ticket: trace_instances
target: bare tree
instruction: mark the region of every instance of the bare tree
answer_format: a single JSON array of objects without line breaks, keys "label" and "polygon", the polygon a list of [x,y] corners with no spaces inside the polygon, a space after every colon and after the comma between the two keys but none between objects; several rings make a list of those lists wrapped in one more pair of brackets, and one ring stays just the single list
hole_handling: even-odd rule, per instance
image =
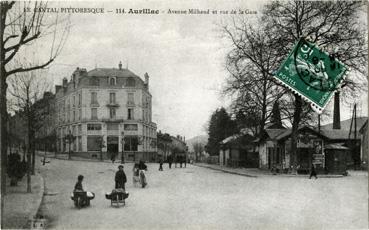
[{"label": "bare tree", "polygon": [[235,95],[236,99],[233,104],[233,108],[237,113],[241,111],[246,114],[251,114],[257,118],[259,124],[255,132],[261,134],[265,124],[270,117],[273,105],[275,101],[281,99],[285,92],[284,88],[280,86],[274,81],[272,73],[280,62],[281,56],[272,48],[275,35],[271,33],[263,28],[257,28],[251,24],[248,20],[243,17],[233,18],[231,23],[222,26],[222,30],[224,34],[230,41],[233,49],[227,54],[227,69],[230,74],[224,93],[231,95]]},{"label": "bare tree", "polygon": [[[262,77],[273,76],[276,66],[280,66],[291,50],[294,44],[301,38],[306,38],[315,43],[319,46],[351,68],[349,73],[342,86],[342,90],[347,99],[353,98],[359,91],[365,87],[365,79],[367,75],[367,55],[366,28],[361,25],[360,16],[366,8],[364,2],[335,1],[296,1],[276,1],[269,3],[264,6],[262,17],[256,24],[259,26],[259,30],[253,30],[251,26],[244,22],[233,22],[233,30],[228,27],[224,27],[225,32],[229,35],[236,51],[242,56],[248,60],[254,66],[245,66],[251,70],[256,69]],[[290,109],[284,110],[286,117],[290,117],[292,122],[291,149],[291,160],[292,166],[296,164],[297,141],[296,136],[298,128],[306,115],[308,119],[312,116],[301,97],[297,95],[289,94],[293,96],[284,95],[281,105]],[[265,36],[261,36],[253,31],[261,31],[265,33]],[[260,91],[260,96],[264,92]]]},{"label": "bare tree", "polygon": [[[6,128],[7,118],[7,103],[6,99],[7,91],[7,78],[15,74],[44,68],[50,65],[60,53],[68,35],[70,26],[68,19],[61,19],[58,14],[49,15],[45,15],[45,9],[48,3],[32,1],[23,2],[9,1],[1,1],[0,4],[0,92],[0,103],[1,119],[0,126],[1,166],[1,178],[2,206],[5,192],[6,179],[7,139],[6,141],[7,132]],[[29,61],[24,62],[25,54],[38,46],[38,42],[44,42],[47,35],[52,41],[44,44],[49,44],[49,48],[45,47],[37,50],[38,54],[37,62],[33,62],[28,66]],[[42,58],[39,53],[46,50],[50,53]]]},{"label": "bare tree", "polygon": [[[265,6],[262,21],[265,22],[265,29],[277,35],[273,47],[279,55],[286,57],[292,48],[296,41],[303,37],[308,39],[324,49],[329,53],[334,56],[352,69],[342,86],[346,93],[347,97],[350,93],[354,94],[360,90],[364,84],[367,73],[367,53],[366,30],[362,28],[359,16],[365,8],[365,2],[337,1],[333,2],[329,1],[289,1],[285,2],[273,2]],[[303,110],[303,102],[300,96],[295,95],[294,102],[294,109],[292,125],[291,146],[291,161],[292,165],[296,164],[297,141],[296,136],[301,117]]]},{"label": "bare tree", "polygon": [[8,79],[8,83],[9,87],[8,91],[10,95],[10,100],[17,110],[22,112],[22,117],[26,124],[26,147],[28,167],[27,178],[27,192],[31,192],[31,179],[30,175],[34,174],[35,158],[35,135],[38,130],[42,127],[43,123],[43,117],[40,110],[34,106],[35,102],[41,98],[44,92],[51,88],[46,78],[40,77],[41,73],[40,71],[32,71],[16,74],[11,78]]},{"label": "bare tree", "polygon": [[193,142],[193,147],[195,154],[195,159],[196,163],[198,161],[198,157],[201,155],[204,150],[205,149],[203,144],[199,142],[195,142],[194,144]]}]

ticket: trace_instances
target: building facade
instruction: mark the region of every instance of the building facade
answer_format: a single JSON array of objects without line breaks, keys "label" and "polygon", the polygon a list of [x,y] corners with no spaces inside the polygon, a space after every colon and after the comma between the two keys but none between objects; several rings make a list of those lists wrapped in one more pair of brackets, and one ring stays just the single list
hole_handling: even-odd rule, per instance
[{"label": "building facade", "polygon": [[152,159],[157,152],[156,141],[156,132],[157,126],[152,120],[152,96],[149,91],[149,76],[146,72],[144,81],[128,69],[124,69],[120,63],[118,68],[97,68],[87,72],[87,70],[78,68],[74,71],[69,82],[65,77],[63,80],[63,84],[56,86],[56,103],[57,147],[59,152],[69,152],[69,148],[76,155],[90,157],[97,157],[108,158],[113,154],[117,159],[122,159],[122,152],[125,160],[134,160],[143,159],[148,161]]},{"label": "building facade", "polygon": [[176,136],[172,136],[167,133],[161,133],[159,130],[158,137],[158,158],[167,161],[168,161],[170,157],[173,161],[173,162],[177,161],[178,162],[183,161],[181,162],[188,160],[188,147],[185,141],[185,137],[183,136],[178,135]]}]

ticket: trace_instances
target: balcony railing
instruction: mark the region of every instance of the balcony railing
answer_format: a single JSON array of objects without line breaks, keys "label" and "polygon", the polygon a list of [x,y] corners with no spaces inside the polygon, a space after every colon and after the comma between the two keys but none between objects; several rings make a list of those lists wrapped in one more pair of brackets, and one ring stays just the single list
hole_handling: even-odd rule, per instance
[{"label": "balcony railing", "polygon": [[135,103],[132,101],[127,101],[127,106],[135,106]]},{"label": "balcony railing", "polygon": [[123,122],[123,117],[107,118],[109,117],[103,117],[102,116],[101,121],[106,122]]},{"label": "balcony railing", "polygon": [[115,102],[108,102],[110,103],[106,104],[106,106],[111,107],[119,107],[120,105]]}]

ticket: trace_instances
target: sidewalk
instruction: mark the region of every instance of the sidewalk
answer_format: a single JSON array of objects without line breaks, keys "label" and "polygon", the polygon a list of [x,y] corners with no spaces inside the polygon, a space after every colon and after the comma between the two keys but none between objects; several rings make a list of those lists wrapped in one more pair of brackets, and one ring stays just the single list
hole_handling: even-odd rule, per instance
[{"label": "sidewalk", "polygon": [[44,182],[43,177],[37,173],[31,177],[32,189],[32,193],[27,193],[27,176],[25,175],[22,180],[18,182],[18,186],[14,186],[10,187],[9,184],[10,178],[7,182],[7,188],[6,186],[7,193],[4,198],[4,214],[3,225],[5,229],[16,229],[29,228],[30,220],[36,215],[42,201],[44,190]]},{"label": "sidewalk", "polygon": [[[46,152],[46,162],[47,161],[51,159],[65,160],[69,160],[68,157],[69,157],[68,153],[58,153],[55,157],[55,153],[51,152]],[[99,162],[104,162],[109,163],[113,162],[109,159],[103,159],[103,161],[102,161],[98,158],[89,158],[76,156],[72,156],[70,160],[77,161]],[[38,155],[42,160],[45,155],[45,153],[42,151],[36,151],[36,155]],[[120,159],[116,159],[114,163],[118,164],[122,161]],[[131,161],[125,161],[125,163],[131,163]]]},{"label": "sidewalk", "polygon": [[[194,163],[195,166],[197,166],[211,169],[221,171],[227,173],[235,174],[237,175],[249,177],[259,177],[268,176],[289,177],[307,177],[310,175],[306,175],[296,174],[298,175],[292,174],[274,174],[267,170],[263,170],[256,168],[234,168],[226,167],[218,165],[202,163]],[[319,174],[318,177],[321,178],[339,178],[344,176],[342,175],[322,174]]]}]

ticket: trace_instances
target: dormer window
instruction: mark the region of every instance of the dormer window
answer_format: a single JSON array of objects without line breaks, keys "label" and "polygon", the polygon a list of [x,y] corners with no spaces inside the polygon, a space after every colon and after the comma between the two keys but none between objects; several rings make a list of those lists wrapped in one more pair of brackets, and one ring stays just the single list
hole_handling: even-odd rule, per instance
[{"label": "dormer window", "polygon": [[116,78],[114,77],[110,77],[109,80],[109,84],[112,86],[116,85]]},{"label": "dormer window", "polygon": [[90,80],[90,85],[95,86],[99,86],[99,79],[96,77],[92,77]]},{"label": "dormer window", "polygon": [[127,80],[127,87],[135,87],[135,79],[132,77],[128,77]]}]

